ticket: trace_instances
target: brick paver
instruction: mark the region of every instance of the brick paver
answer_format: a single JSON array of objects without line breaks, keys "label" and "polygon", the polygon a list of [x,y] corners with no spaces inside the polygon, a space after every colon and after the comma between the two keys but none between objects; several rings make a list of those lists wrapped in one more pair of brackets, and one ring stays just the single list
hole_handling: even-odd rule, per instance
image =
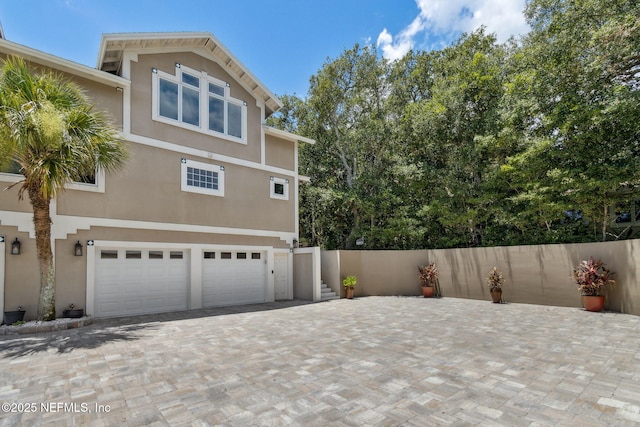
[{"label": "brick paver", "polygon": [[159,425],[360,426],[435,425],[574,426],[635,425],[640,422],[640,317],[613,313],[589,313],[579,309],[519,304],[493,304],[489,302],[449,298],[429,299],[413,297],[371,297],[311,304],[288,302],[99,321],[85,328],[28,336],[0,336],[0,402],[14,406],[0,413],[0,425],[56,424],[61,425]]}]

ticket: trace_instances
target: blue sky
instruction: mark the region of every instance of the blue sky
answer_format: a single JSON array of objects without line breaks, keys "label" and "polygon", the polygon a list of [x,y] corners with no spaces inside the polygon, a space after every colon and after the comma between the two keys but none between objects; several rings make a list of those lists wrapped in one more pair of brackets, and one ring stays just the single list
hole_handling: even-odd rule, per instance
[{"label": "blue sky", "polygon": [[340,53],[356,44],[372,43],[379,47],[380,54],[392,60],[402,56],[409,48],[424,49],[439,48],[458,37],[464,31],[471,31],[483,24],[501,39],[524,34],[528,29],[521,14],[525,0],[281,0],[173,0],[0,0],[0,18],[6,39],[95,68],[102,33],[124,32],[204,31],[212,33],[276,95],[291,94],[306,96],[309,78],[319,70],[328,58],[336,58]]}]

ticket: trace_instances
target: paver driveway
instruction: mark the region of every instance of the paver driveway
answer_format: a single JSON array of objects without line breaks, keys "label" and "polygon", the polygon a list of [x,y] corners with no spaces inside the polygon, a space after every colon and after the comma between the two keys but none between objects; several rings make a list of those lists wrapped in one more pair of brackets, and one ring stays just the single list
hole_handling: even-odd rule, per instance
[{"label": "paver driveway", "polygon": [[634,425],[640,422],[640,317],[610,313],[589,313],[579,309],[455,299],[428,299],[413,297],[371,297],[314,304],[290,302],[101,321],[82,329],[29,336],[0,336],[0,401],[24,412],[1,412],[0,425],[58,424],[63,425],[305,425],[365,425],[384,426],[407,425]]}]

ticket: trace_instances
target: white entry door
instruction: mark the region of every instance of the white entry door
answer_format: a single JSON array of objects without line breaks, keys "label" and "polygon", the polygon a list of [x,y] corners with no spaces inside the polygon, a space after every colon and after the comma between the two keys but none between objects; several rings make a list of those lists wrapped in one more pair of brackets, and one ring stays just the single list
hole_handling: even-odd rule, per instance
[{"label": "white entry door", "polygon": [[275,299],[280,300],[293,299],[289,294],[288,278],[289,274],[288,264],[289,254],[287,253],[276,252],[274,255],[274,285]]},{"label": "white entry door", "polygon": [[203,307],[260,303],[267,301],[266,290],[267,286],[266,265],[266,252],[239,251],[235,250],[231,251],[222,250],[208,251],[204,250],[203,254],[202,273],[202,299]]},{"label": "white entry door", "polygon": [[97,248],[96,253],[95,294],[95,317],[111,317],[154,313],[184,310],[188,308],[189,257],[188,251],[179,249],[147,249]]}]

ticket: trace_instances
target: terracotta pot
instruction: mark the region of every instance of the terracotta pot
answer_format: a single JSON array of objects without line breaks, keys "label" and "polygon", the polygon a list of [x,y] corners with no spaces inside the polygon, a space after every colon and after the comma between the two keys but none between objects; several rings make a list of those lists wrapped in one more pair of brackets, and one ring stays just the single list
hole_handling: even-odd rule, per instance
[{"label": "terracotta pot", "polygon": [[422,289],[422,293],[424,298],[429,298],[433,297],[434,291],[435,288],[432,286],[422,286],[421,289]]},{"label": "terracotta pot", "polygon": [[583,295],[582,298],[583,307],[588,311],[595,312],[599,312],[603,310],[604,304],[604,296],[591,296]]},{"label": "terracotta pot", "polygon": [[502,300],[502,289],[500,288],[496,288],[494,289],[490,289],[490,293],[492,298],[492,302],[495,303],[500,303]]},{"label": "terracotta pot", "polygon": [[345,287],[346,294],[346,298],[349,299],[353,299],[354,293],[354,288],[352,287]]}]

